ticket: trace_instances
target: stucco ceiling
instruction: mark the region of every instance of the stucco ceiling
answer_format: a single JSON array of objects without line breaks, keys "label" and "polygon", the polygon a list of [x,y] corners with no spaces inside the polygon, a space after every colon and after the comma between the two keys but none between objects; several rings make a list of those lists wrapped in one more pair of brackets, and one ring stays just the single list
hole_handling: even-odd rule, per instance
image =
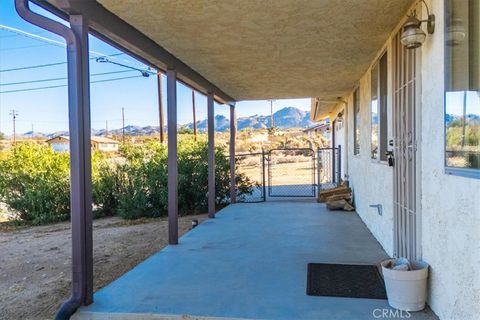
[{"label": "stucco ceiling", "polygon": [[97,0],[107,9],[146,35],[237,100],[307,97],[321,97],[325,99],[335,99],[349,91],[365,71],[379,49],[412,2],[411,0],[237,0],[175,0]]}]

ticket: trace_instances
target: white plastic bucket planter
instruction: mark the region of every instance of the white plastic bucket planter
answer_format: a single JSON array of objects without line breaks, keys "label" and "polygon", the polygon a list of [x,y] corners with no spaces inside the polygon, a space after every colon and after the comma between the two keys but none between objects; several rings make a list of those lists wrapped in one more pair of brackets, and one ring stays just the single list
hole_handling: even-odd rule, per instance
[{"label": "white plastic bucket planter", "polygon": [[394,270],[388,267],[386,267],[394,263],[398,259],[389,259],[381,263],[382,267],[382,271],[384,278],[389,305],[394,308],[407,311],[419,311],[424,309],[427,295],[428,264],[422,261],[410,261],[409,264],[412,270]]}]

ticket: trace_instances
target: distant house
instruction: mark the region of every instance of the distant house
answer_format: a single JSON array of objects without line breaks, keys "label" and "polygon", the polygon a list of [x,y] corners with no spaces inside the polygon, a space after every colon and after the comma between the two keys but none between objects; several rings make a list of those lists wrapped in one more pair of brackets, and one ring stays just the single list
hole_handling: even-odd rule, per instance
[{"label": "distant house", "polygon": [[[91,139],[92,150],[97,150],[103,152],[114,152],[118,151],[119,147],[119,142],[115,140],[109,138],[96,136],[92,136]],[[70,140],[68,136],[58,136],[53,138],[46,141],[47,143],[51,145],[53,149],[57,152],[69,152],[69,140]]]},{"label": "distant house", "polygon": [[303,130],[303,132],[307,134],[311,137],[316,136],[314,135],[320,134],[324,136],[329,139],[330,137],[330,123],[325,121],[310,127]]}]

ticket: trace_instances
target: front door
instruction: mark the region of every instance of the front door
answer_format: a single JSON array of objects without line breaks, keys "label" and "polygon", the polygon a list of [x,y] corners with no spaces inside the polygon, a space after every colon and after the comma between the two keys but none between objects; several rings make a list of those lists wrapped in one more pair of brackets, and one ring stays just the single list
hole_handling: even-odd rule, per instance
[{"label": "front door", "polygon": [[394,168],[394,256],[399,257],[405,257],[411,259],[421,258],[419,246],[421,240],[419,236],[420,228],[420,206],[418,202],[420,190],[418,182],[417,167],[419,156],[417,149],[418,134],[416,113],[419,101],[417,92],[418,70],[416,49],[407,49],[400,43],[400,33],[393,38],[393,138],[395,163]]}]

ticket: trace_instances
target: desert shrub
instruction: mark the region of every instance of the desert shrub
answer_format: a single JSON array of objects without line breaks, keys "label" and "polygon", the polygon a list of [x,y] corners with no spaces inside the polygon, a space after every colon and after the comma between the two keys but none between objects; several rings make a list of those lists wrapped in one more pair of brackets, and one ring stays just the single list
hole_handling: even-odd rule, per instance
[{"label": "desert shrub", "polygon": [[[122,156],[126,159],[126,163],[118,166],[120,192],[118,197],[119,201],[117,209],[119,215],[125,218],[133,219],[145,216],[154,217],[167,215],[168,205],[168,195],[167,191],[168,171],[167,163],[168,157],[166,148],[159,143],[153,142],[143,146],[126,146],[121,150]],[[179,214],[184,215],[206,212],[208,205],[207,201],[208,193],[208,146],[206,141],[195,142],[190,138],[183,137],[179,142],[178,151],[178,192]],[[229,203],[229,162],[224,153],[224,147],[216,147],[215,153],[216,161],[216,203],[219,208]],[[244,175],[238,175],[237,182],[239,192],[251,194],[253,185]]]},{"label": "desert shrub", "polygon": [[[92,186],[94,217],[117,215],[127,219],[166,216],[168,207],[167,188],[168,172],[166,146],[152,140],[142,145],[122,145],[118,158],[109,158],[96,151],[92,156]],[[55,153],[51,147],[27,143],[15,147],[7,154],[6,159],[0,161],[0,200],[8,205],[13,211],[18,213],[18,218],[36,224],[41,224],[66,220],[70,218],[69,173],[69,153]],[[205,141],[194,142],[193,139],[184,137],[179,141],[178,156],[178,177],[179,213],[183,215],[207,211],[208,173],[208,147]],[[229,161],[224,152],[225,147],[217,147],[215,151],[216,163],[216,202],[219,207],[226,205],[229,201]],[[237,174],[237,185],[239,192],[243,194],[251,193],[254,185],[245,175]]]},{"label": "desert shrub", "polygon": [[124,163],[117,164],[114,170],[117,178],[117,203],[116,212],[122,217],[128,219],[133,219],[143,217],[156,217],[164,215],[167,211],[167,166],[166,168],[167,157],[166,148],[158,142],[150,142],[144,145],[127,145],[122,147],[120,152],[125,161]]},{"label": "desert shrub", "polygon": [[95,218],[114,215],[118,207],[119,199],[119,190],[120,186],[119,183],[120,179],[119,176],[120,172],[116,168],[115,163],[108,159],[98,153],[94,153],[92,160],[92,189],[94,216]]},{"label": "desert shrub", "polygon": [[69,161],[68,154],[62,153],[56,153],[48,146],[43,146],[33,143],[24,143],[13,148],[5,159],[0,162],[0,199],[18,214],[18,218],[36,224],[40,224],[68,219],[69,215]]}]

